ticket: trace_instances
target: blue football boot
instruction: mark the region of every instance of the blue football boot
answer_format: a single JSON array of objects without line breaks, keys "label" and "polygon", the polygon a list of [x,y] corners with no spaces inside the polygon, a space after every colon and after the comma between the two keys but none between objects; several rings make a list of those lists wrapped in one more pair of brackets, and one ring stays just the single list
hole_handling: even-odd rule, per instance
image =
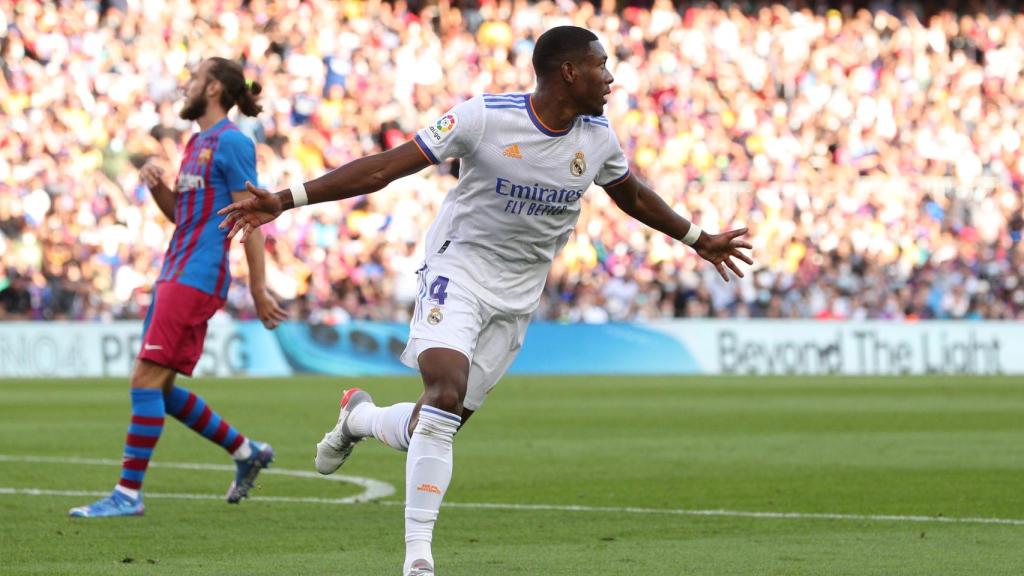
[{"label": "blue football boot", "polygon": [[237,469],[235,479],[230,486],[227,495],[227,503],[237,504],[244,498],[248,497],[249,491],[253,486],[260,471],[270,465],[274,458],[273,448],[268,444],[249,440],[252,452],[249,458],[236,462]]},{"label": "blue football boot", "polygon": [[142,516],[144,512],[144,506],[141,491],[137,499],[133,499],[115,489],[110,495],[90,505],[73,508],[69,511],[69,516],[87,518],[133,516]]}]

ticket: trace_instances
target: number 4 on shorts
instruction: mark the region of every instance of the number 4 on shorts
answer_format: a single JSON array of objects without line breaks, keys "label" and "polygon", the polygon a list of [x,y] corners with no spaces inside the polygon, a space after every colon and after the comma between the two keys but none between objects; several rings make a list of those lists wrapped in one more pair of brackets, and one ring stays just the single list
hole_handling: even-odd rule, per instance
[{"label": "number 4 on shorts", "polygon": [[447,277],[442,276],[438,276],[429,288],[429,297],[434,300],[440,305],[444,305],[446,297],[447,297],[446,290],[449,280]]}]

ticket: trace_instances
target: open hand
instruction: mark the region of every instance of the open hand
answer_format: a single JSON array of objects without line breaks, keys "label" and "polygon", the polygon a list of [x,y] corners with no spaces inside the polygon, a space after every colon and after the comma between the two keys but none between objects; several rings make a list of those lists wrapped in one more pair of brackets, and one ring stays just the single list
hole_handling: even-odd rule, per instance
[{"label": "open hand", "polygon": [[745,227],[718,234],[709,234],[705,232],[692,246],[700,256],[713,264],[723,279],[728,282],[729,278],[726,272],[726,266],[738,277],[743,277],[744,275],[733,260],[738,259],[747,264],[753,264],[753,260],[747,255],[741,252],[740,249],[750,250],[753,246],[748,242],[738,238],[746,234],[749,230]]},{"label": "open hand", "polygon": [[240,241],[244,243],[252,231],[277,218],[283,211],[281,200],[277,195],[258,187],[247,181],[246,190],[253,196],[244,200],[233,203],[218,211],[218,215],[227,215],[218,228],[224,229],[231,225],[227,238],[234,238],[238,231],[242,233]]}]

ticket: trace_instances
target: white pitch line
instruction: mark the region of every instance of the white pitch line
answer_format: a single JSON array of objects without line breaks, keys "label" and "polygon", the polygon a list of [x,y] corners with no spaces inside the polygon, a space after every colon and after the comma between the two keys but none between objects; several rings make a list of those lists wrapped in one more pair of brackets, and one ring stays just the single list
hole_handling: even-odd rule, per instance
[{"label": "white pitch line", "polygon": [[[759,519],[831,520],[852,521],[935,523],[973,524],[984,524],[1024,526],[1024,519],[984,518],[905,515],[872,515],[824,513],[771,512],[737,511],[720,509],[715,510],[664,509],[633,507],[596,507],[575,505],[464,503],[443,503],[445,507],[477,509],[523,510],[644,514],[678,515],[685,516],[754,518]],[[379,503],[389,505],[392,501]]]},{"label": "white pitch line", "polygon": [[[1024,526],[1024,519],[903,515],[875,515],[824,513],[768,512],[717,510],[666,509],[633,507],[602,507],[574,505],[445,502],[442,507],[451,508],[486,510],[570,512],[620,514],[647,514],[704,517],[724,517],[789,520],[819,520],[873,522],[969,524]],[[392,495],[395,489],[384,482],[356,477],[321,476],[311,472],[280,469],[269,469],[263,472],[290,476],[327,479],[355,483],[359,481],[388,487],[389,493],[373,498],[366,497],[370,490],[359,496],[346,498],[288,497],[260,496],[252,502],[327,504],[332,505],[350,505]],[[98,465],[121,465],[115,460],[0,455],[0,461],[52,463],[74,463]],[[61,496],[105,496],[110,492],[79,491],[0,487],[0,495]],[[190,500],[224,500],[222,495],[177,493],[147,493],[145,497]],[[158,463],[161,467],[185,469],[216,470],[233,470],[233,466],[189,463]],[[385,506],[404,506],[404,502],[391,500],[375,502]]]},{"label": "white pitch line", "polygon": [[[264,475],[279,475],[292,477],[318,479],[357,485],[365,489],[362,493],[345,498],[335,499],[323,499],[327,502],[321,502],[316,498],[309,499],[310,502],[344,504],[366,502],[388,497],[395,493],[395,489],[391,484],[373,479],[355,476],[341,475],[326,476],[310,471],[275,468],[267,468],[260,473]],[[0,454],[0,462],[44,463],[110,466],[119,466],[123,463],[119,460],[69,457],[26,456],[4,455]],[[151,462],[149,467],[195,470],[226,471],[235,472],[236,466],[230,465],[194,463]],[[146,497],[170,498],[207,499],[207,495],[152,494],[147,492]],[[290,502],[307,501],[306,499],[283,499],[278,501]],[[73,496],[90,494],[66,494]],[[220,495],[215,499],[223,499]]]},{"label": "white pitch line", "polygon": [[[730,517],[764,519],[801,520],[817,520],[932,523],[975,524],[1024,526],[1024,519],[978,518],[931,516],[869,515],[818,513],[757,512],[722,510],[657,509],[633,507],[597,507],[573,505],[564,505],[489,503],[444,503],[442,507],[464,509],[522,511],[539,511],[632,514],[652,514],[709,517]],[[106,496],[109,492],[0,487],[0,495],[57,496]],[[348,498],[286,497],[260,496],[253,502],[321,504],[334,505],[351,505],[361,502]],[[193,500],[224,500],[222,495],[179,493],[146,493],[146,498]],[[379,501],[375,504],[395,507],[404,505],[403,501]]]},{"label": "white pitch line", "polygon": [[[47,489],[0,487],[0,495],[55,496],[90,497],[101,497],[109,495],[110,491],[53,490]],[[365,502],[369,500],[356,500],[352,497],[343,498],[256,496],[254,501],[280,503],[323,504],[334,505],[350,505]],[[226,496],[213,494],[175,493],[155,493],[145,492],[145,498],[188,500],[210,500],[223,501]]]}]

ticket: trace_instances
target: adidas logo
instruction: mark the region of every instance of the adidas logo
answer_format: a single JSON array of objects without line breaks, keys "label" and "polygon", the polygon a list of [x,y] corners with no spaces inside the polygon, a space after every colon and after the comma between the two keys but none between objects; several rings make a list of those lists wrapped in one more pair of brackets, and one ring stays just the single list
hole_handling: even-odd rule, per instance
[{"label": "adidas logo", "polygon": [[503,152],[504,156],[512,158],[521,159],[523,158],[518,145],[516,143],[505,148]]}]

